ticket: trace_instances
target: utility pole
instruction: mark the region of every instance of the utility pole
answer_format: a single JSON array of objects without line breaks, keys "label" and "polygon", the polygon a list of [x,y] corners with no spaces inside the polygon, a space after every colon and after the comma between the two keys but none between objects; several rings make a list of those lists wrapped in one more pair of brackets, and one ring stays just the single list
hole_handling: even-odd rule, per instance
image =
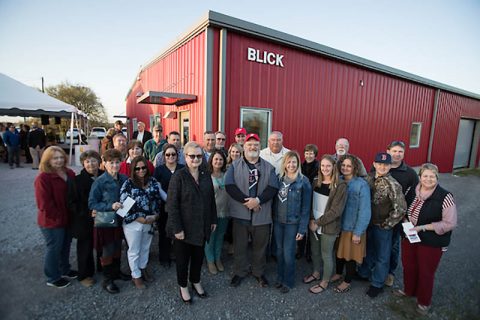
[{"label": "utility pole", "polygon": [[45,93],[44,88],[44,78],[42,75],[41,79],[42,85],[42,92]]}]

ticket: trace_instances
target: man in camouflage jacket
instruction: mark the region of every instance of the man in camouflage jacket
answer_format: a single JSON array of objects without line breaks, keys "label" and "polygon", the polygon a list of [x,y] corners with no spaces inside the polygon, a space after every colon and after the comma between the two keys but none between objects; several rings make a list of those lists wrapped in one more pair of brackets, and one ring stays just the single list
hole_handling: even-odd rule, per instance
[{"label": "man in camouflage jacket", "polygon": [[371,190],[371,207],[372,211],[370,224],[367,230],[367,255],[358,271],[360,277],[370,280],[371,284],[367,292],[370,297],[374,298],[383,291],[384,283],[388,275],[390,262],[390,257],[392,246],[392,238],[393,232],[392,228],[402,220],[406,212],[407,207],[401,186],[389,173],[391,166],[391,156],[387,153],[377,153],[374,164],[375,172],[370,173],[366,178]]}]

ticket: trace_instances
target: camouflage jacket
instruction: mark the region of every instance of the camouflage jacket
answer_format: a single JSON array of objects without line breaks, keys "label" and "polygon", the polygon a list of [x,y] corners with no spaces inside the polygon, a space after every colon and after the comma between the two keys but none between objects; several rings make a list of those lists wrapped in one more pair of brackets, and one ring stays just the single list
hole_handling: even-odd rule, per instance
[{"label": "camouflage jacket", "polygon": [[381,227],[384,229],[390,229],[400,222],[406,213],[407,205],[403,194],[401,185],[389,174],[385,176],[375,178],[375,173],[370,173],[366,178],[371,190],[371,206],[372,214],[370,223]]}]

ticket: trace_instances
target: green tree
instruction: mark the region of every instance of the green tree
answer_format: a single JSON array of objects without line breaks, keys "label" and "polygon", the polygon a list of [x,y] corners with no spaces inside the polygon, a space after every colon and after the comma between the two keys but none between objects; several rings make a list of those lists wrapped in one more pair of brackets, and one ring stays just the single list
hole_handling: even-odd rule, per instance
[{"label": "green tree", "polygon": [[108,124],[106,110],[93,90],[88,87],[77,85],[73,85],[67,82],[65,82],[55,86],[50,86],[46,88],[46,93],[51,96],[64,102],[74,106],[88,115],[91,126],[104,125]]}]

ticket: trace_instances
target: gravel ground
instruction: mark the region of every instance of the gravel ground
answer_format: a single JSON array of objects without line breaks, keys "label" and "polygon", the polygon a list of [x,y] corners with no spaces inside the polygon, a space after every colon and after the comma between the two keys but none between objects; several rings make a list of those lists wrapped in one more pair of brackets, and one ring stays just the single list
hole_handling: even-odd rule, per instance
[{"label": "gravel ground", "polygon": [[[415,300],[392,297],[389,289],[374,300],[365,295],[367,284],[354,282],[350,292],[342,295],[333,292],[331,288],[322,294],[314,295],[308,293],[309,285],[301,284],[301,278],[311,270],[311,266],[302,259],[297,263],[297,286],[287,294],[282,294],[273,288],[259,288],[253,278],[248,278],[237,289],[228,286],[231,275],[232,257],[225,257],[226,272],[213,276],[208,274],[205,267],[202,274],[202,283],[211,296],[203,301],[194,297],[194,305],[186,306],[179,300],[174,267],[165,270],[158,265],[158,248],[153,245],[149,264],[157,280],[144,291],[137,291],[130,282],[117,281],[121,290],[120,294],[114,295],[107,294],[98,283],[90,288],[85,288],[75,281],[66,289],[57,289],[46,286],[42,268],[43,263],[44,243],[36,223],[36,213],[33,190],[33,181],[37,172],[30,169],[29,165],[19,169],[11,170],[2,162],[0,168],[0,277],[0,319],[127,319],[132,318],[163,319],[309,319],[323,316],[334,319],[415,319]],[[442,173],[440,180],[442,185],[454,193],[459,211],[459,226],[454,232],[450,248],[442,258],[435,284],[432,309],[428,319],[480,319],[480,279],[475,275],[480,268],[480,251],[477,231],[480,226],[479,177],[458,177]],[[269,262],[266,275],[273,284],[275,275],[275,263]],[[75,267],[75,250],[72,248],[71,262]],[[401,287],[401,275],[395,282],[395,287]],[[128,269],[124,254],[122,266],[124,270]],[[101,282],[102,276],[98,274],[96,278]]]}]

